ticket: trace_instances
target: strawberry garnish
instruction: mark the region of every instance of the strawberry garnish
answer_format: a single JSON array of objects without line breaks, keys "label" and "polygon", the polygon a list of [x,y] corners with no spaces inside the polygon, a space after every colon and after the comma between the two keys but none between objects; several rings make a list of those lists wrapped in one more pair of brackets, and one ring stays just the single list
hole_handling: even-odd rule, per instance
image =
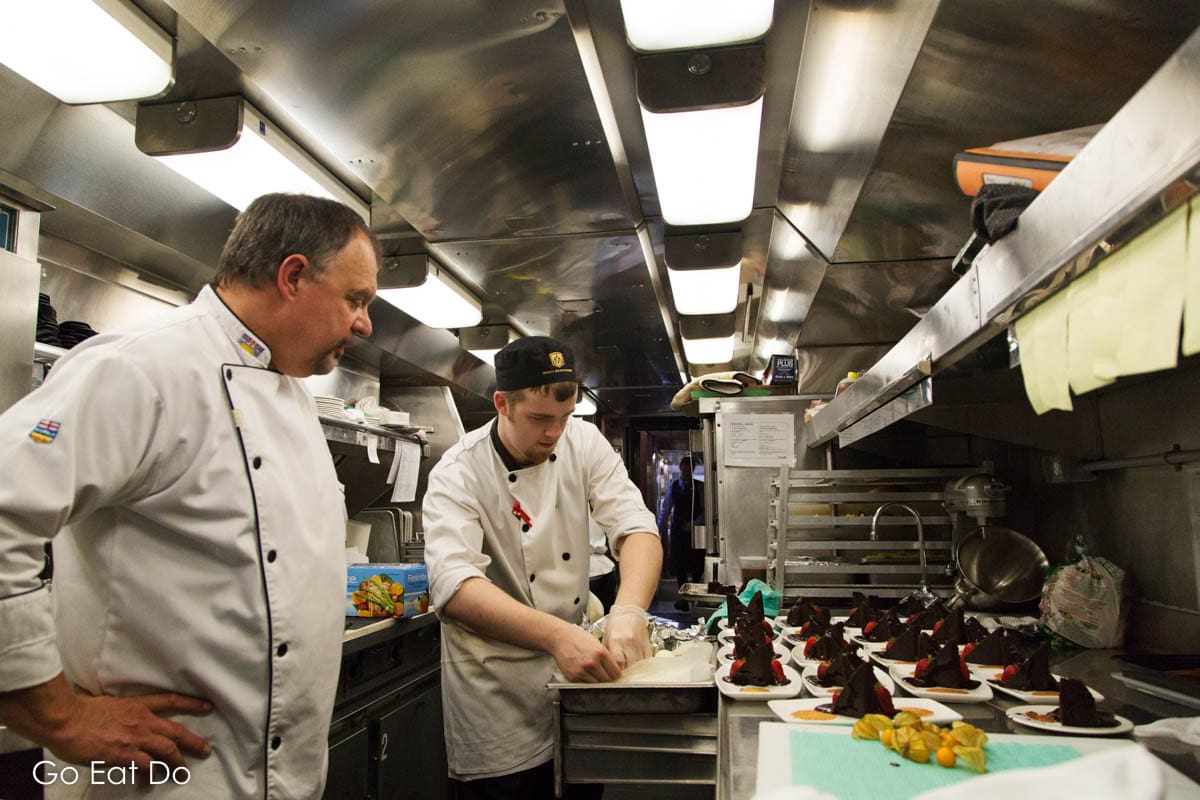
[{"label": "strawberry garnish", "polygon": [[764,619],[761,624],[765,634],[767,640],[769,641],[773,640],[774,632],[772,624],[768,622]]},{"label": "strawberry garnish", "polygon": [[972,653],[976,647],[976,643],[969,643],[962,648],[961,654],[964,658]]},{"label": "strawberry garnish", "polygon": [[1007,682],[1015,676],[1019,670],[1018,664],[1010,664],[1004,668],[1001,677],[1002,682]]},{"label": "strawberry garnish", "polygon": [[932,631],[935,633],[942,627],[944,620],[939,620],[935,622]]},{"label": "strawberry garnish", "polygon": [[878,624],[877,621],[870,621],[864,625],[863,630],[863,634],[871,634]]},{"label": "strawberry garnish", "polygon": [[920,679],[928,670],[932,664],[932,658],[928,657],[918,661],[914,669],[914,678]]},{"label": "strawberry garnish", "polygon": [[740,658],[733,661],[730,669],[729,676],[731,678],[741,669],[745,662],[745,658]]},{"label": "strawberry garnish", "polygon": [[919,614],[911,614],[906,620],[905,624],[908,625],[913,623],[917,618]]},{"label": "strawberry garnish", "polygon": [[771,662],[771,671],[778,684],[783,684],[787,683],[783,670],[781,662],[777,659],[773,659]]},{"label": "strawberry garnish", "polygon": [[879,682],[874,683],[874,690],[880,713],[890,717],[895,715],[895,711],[890,694]]},{"label": "strawberry garnish", "polygon": [[820,681],[824,682],[827,673],[830,667],[830,662],[824,661],[818,665],[817,673],[817,677]]},{"label": "strawberry garnish", "polygon": [[819,637],[815,636],[810,636],[806,641],[804,652],[806,658],[810,653],[810,652],[814,647],[819,640]]},{"label": "strawberry garnish", "polygon": [[960,671],[964,682],[970,680],[970,670],[964,658],[960,654]]}]

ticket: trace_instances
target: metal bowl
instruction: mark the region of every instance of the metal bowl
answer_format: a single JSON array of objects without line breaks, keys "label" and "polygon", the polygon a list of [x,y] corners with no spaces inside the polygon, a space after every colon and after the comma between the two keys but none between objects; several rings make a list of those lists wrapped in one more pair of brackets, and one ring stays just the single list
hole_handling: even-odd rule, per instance
[{"label": "metal bowl", "polygon": [[977,529],[962,539],[957,548],[956,556],[959,572],[958,599],[975,608],[1002,608],[1009,605],[1026,603],[1040,596],[1049,564],[1047,557],[1033,541],[1018,532],[999,526],[985,526]]}]

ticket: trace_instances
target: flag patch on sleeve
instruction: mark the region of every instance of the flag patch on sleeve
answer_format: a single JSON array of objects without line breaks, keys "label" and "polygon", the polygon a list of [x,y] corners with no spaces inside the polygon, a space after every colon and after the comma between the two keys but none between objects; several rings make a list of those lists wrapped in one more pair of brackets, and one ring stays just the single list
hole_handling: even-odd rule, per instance
[{"label": "flag patch on sleeve", "polygon": [[48,444],[54,441],[60,429],[60,424],[57,420],[41,419],[30,433],[29,438],[36,443],[43,444]]}]

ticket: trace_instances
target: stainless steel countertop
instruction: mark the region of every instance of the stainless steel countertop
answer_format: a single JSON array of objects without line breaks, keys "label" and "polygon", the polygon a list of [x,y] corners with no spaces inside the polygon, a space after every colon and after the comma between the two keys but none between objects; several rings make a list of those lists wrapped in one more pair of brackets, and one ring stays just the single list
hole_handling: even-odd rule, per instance
[{"label": "stainless steel countertop", "polygon": [[[727,700],[722,694],[718,711],[719,740],[717,800],[744,800],[753,797],[756,787],[758,751],[758,726],[763,721],[779,721],[764,702]],[[1105,696],[1101,708],[1128,718],[1136,725],[1145,724],[1162,718],[1196,716],[1195,710],[1132,690],[1110,676],[1112,672],[1127,669],[1127,665],[1114,659],[1120,650],[1089,650],[1063,657],[1053,665],[1056,673],[1082,680]],[[1020,703],[998,696],[988,703],[952,705],[966,721],[988,732],[1028,734],[1029,730],[1008,721],[1004,711]],[[1194,782],[1200,782],[1200,753],[1194,748],[1160,738],[1139,738],[1141,742],[1154,754]],[[1190,788],[1200,797],[1200,785],[1193,783]]]}]

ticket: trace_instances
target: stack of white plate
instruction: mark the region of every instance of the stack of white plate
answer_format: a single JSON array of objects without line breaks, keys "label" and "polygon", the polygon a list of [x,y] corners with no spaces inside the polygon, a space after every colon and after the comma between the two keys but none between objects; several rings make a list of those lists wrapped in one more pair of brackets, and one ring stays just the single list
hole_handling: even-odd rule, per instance
[{"label": "stack of white plate", "polygon": [[314,397],[319,415],[340,418],[344,417],[345,402],[343,398],[332,396],[315,395]]}]

